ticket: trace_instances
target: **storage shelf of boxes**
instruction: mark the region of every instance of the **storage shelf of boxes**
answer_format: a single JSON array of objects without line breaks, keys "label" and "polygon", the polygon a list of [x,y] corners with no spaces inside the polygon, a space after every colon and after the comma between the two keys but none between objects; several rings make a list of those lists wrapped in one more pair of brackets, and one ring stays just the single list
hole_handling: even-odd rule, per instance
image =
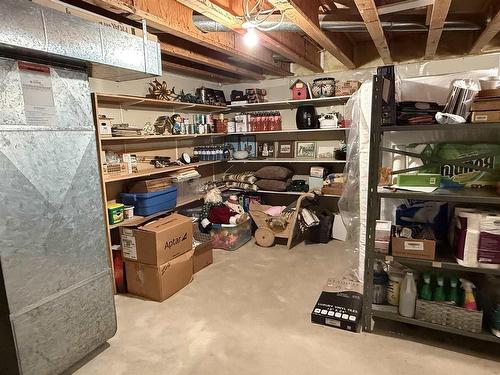
[{"label": "storage shelf of boxes", "polygon": [[[453,125],[429,124],[418,125],[398,124],[386,119],[396,118],[389,103],[382,98],[383,77],[375,76],[374,81],[372,118],[371,123],[373,136],[370,147],[370,156],[367,217],[364,287],[364,329],[370,332],[372,317],[395,321],[492,342],[500,343],[500,338],[494,335],[490,327],[495,280],[500,274],[500,254],[499,237],[500,197],[496,186],[491,186],[494,179],[494,161],[500,139],[498,123],[465,123]],[[439,144],[443,146],[432,149],[439,153],[429,158],[406,147],[403,151],[382,147],[401,132],[416,131],[412,144]],[[412,164],[410,171],[399,166],[394,180],[387,178],[387,169],[392,170],[386,163],[392,159],[380,157],[391,153],[421,159],[422,165],[430,164],[425,173],[414,173],[420,168]],[[396,202],[407,202],[396,207],[393,220],[380,220],[383,205],[386,209]],[[450,170],[457,164],[453,180],[440,168],[444,165]],[[474,144],[466,132],[474,129]],[[428,215],[425,221],[417,220],[423,215]],[[456,151],[468,157],[454,156]],[[437,173],[432,173],[432,167],[437,165]],[[387,71],[379,70],[379,75],[386,75]],[[444,148],[449,154],[440,154]]]},{"label": "storage shelf of boxes", "polygon": [[[212,121],[212,114],[226,110],[225,106],[219,106],[152,99],[133,96],[97,93],[92,95],[100,161],[102,165],[102,182],[104,198],[107,209],[106,228],[108,236],[110,263],[115,274],[114,265],[119,256],[120,229],[143,225],[154,219],[160,220],[164,216],[183,206],[195,203],[202,198],[199,187],[202,183],[212,181],[224,171],[222,158],[218,155],[216,160],[185,160],[193,157],[195,147],[213,147],[223,144],[225,134],[218,131],[207,123],[202,129],[192,134],[155,134],[157,122],[165,114],[172,116],[177,112],[189,121]],[[161,207],[149,208],[159,191],[163,192]],[[150,131],[145,135],[144,131],[149,125]]]}]

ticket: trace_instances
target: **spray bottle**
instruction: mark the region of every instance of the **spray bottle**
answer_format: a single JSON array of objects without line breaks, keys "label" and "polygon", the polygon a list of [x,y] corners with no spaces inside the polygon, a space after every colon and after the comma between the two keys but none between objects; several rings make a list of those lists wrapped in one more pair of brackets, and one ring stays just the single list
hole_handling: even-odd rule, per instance
[{"label": "spray bottle", "polygon": [[431,279],[431,275],[428,271],[423,274],[423,278],[424,282],[421,287],[420,292],[420,297],[421,299],[431,301],[433,296],[430,283]]},{"label": "spray bottle", "polygon": [[475,311],[477,310],[477,306],[474,295],[473,290],[473,288],[476,288],[474,284],[468,280],[463,278],[460,278],[462,288],[463,288],[465,292],[464,299],[464,303],[463,307],[469,310],[473,310]]},{"label": "spray bottle", "polygon": [[444,279],[443,275],[438,275],[436,279],[437,285],[434,296],[434,300],[437,301],[441,302],[446,300],[445,294],[444,283]]},{"label": "spray bottle", "polygon": [[455,276],[451,276],[453,277],[450,277],[450,289],[448,297],[448,302],[450,302],[457,306],[461,305],[460,304],[459,290],[457,289],[458,280]]}]

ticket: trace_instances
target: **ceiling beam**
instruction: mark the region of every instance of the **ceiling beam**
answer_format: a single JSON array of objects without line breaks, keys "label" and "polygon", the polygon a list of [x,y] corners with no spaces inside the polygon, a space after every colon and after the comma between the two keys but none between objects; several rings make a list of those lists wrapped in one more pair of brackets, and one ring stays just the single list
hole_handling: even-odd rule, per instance
[{"label": "ceiling beam", "polygon": [[272,75],[285,76],[293,75],[289,69],[289,64],[274,61],[273,52],[261,46],[250,49],[241,42],[242,36],[233,32],[205,33],[196,28],[192,21],[193,10],[174,0],[82,0],[84,1],[125,17],[134,21],[146,20],[149,30],[155,33],[167,33],[219,52],[229,55],[246,63],[259,67],[267,73]]},{"label": "ceiling beam", "polygon": [[446,20],[451,2],[451,0],[436,0],[432,8],[428,34],[424,58],[426,59],[430,59],[434,57],[436,53],[439,42],[441,38],[442,33],[445,20]]},{"label": "ceiling beam", "polygon": [[480,53],[485,46],[495,37],[500,30],[500,9],[487,25],[478,38],[474,43],[470,53]]},{"label": "ceiling beam", "polygon": [[376,48],[380,56],[385,64],[391,64],[392,60],[389,48],[380,20],[374,0],[354,0],[357,7]]},{"label": "ceiling beam", "polygon": [[162,62],[162,66],[165,72],[172,72],[184,75],[191,76],[211,81],[223,83],[237,83],[241,81],[241,80],[221,74],[210,72],[204,69],[196,68],[175,62],[164,60]]},{"label": "ceiling beam", "polygon": [[[265,47],[283,56],[293,62],[303,66],[314,72],[323,72],[321,65],[319,50],[314,54],[307,53],[311,47],[306,45],[311,43],[299,35],[294,33],[274,32],[264,32],[256,30],[260,43]],[[207,0],[176,0],[179,2],[199,13],[241,34],[247,33],[242,27],[243,18],[238,16]]]},{"label": "ceiling beam", "polygon": [[[263,75],[257,72],[242,68],[236,64],[232,64],[217,57],[203,54],[198,52],[197,48],[186,48],[185,43],[173,43],[169,41],[164,41],[160,40],[161,54],[167,56],[178,57],[187,60],[209,67],[213,68],[235,75],[240,76],[246,79],[257,80],[262,80],[266,78]],[[195,47],[197,46],[189,42],[187,42]]]},{"label": "ceiling beam", "polygon": [[393,13],[427,6],[433,4],[435,0],[405,0],[400,2],[379,6],[377,9],[378,14],[381,15]]},{"label": "ceiling beam", "polygon": [[[268,0],[269,3],[285,14],[285,16],[297,25],[306,35],[323,48],[330,53],[344,65],[351,69],[355,68],[352,55],[350,52],[342,49],[325,33],[321,29],[319,25],[318,14],[320,4],[318,0]],[[338,37],[346,37],[344,35],[340,36]]]}]

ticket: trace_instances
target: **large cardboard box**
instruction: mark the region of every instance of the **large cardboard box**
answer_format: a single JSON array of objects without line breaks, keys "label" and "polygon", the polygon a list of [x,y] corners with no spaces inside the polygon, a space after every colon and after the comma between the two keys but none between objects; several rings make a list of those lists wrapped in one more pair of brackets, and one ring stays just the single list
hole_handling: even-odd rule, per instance
[{"label": "large cardboard box", "polygon": [[496,110],[498,111],[478,111],[472,112],[472,122],[474,123],[489,122],[499,122],[500,120],[500,110]]},{"label": "large cardboard box", "polygon": [[150,222],[143,226],[135,228],[120,227],[121,240],[123,255],[126,260],[131,260],[150,265],[159,266],[192,249],[193,226],[190,218],[175,213],[166,217]]},{"label": "large cardboard box", "polygon": [[208,241],[199,245],[194,249],[193,264],[193,273],[197,273],[202,269],[213,263],[213,245],[212,241]]},{"label": "large cardboard box", "polygon": [[393,237],[392,240],[392,255],[402,257],[414,258],[430,260],[435,260],[435,252],[436,242],[432,240],[428,240],[412,239]]},{"label": "large cardboard box", "polygon": [[168,298],[183,288],[191,282],[193,274],[193,249],[179,256],[160,266],[154,266],[132,261],[125,261],[125,266],[127,282],[127,288],[129,293],[161,302]]}]

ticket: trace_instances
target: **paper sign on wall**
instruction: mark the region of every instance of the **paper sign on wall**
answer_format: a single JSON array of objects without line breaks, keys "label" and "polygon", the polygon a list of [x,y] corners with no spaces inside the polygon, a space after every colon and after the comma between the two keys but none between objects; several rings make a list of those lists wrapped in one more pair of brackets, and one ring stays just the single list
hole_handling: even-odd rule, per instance
[{"label": "paper sign on wall", "polygon": [[23,95],[27,125],[34,126],[54,126],[56,123],[56,115],[50,71],[50,67],[45,65],[35,64],[27,62],[19,61],[18,64]]}]

